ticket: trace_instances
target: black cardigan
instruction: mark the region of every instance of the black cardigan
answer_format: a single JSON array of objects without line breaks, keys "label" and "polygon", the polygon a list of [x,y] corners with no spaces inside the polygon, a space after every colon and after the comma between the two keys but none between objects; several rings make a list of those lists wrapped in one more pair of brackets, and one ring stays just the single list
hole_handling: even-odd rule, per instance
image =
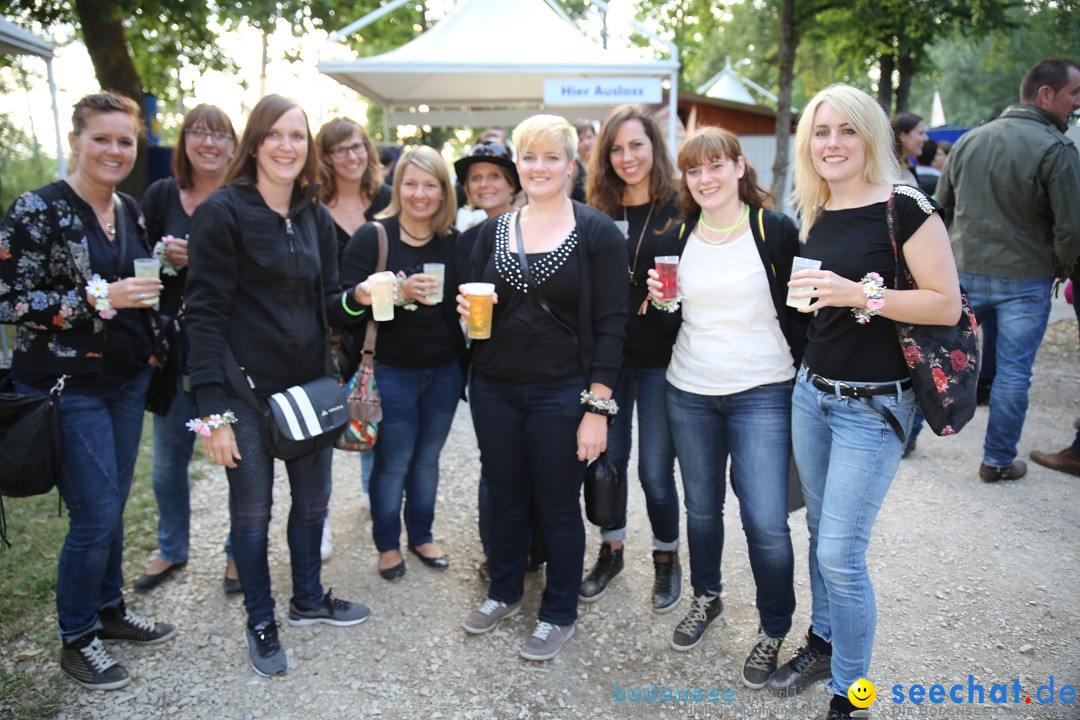
[{"label": "black cardigan", "polygon": [[[786,305],[787,287],[793,258],[799,254],[800,245],[797,228],[793,220],[785,214],[751,206],[749,220],[751,232],[768,280],[771,295],[781,330],[789,345],[795,367],[800,366],[807,341],[807,332],[812,317]],[[697,218],[692,218],[670,229],[659,239],[657,255],[681,255],[687,240],[697,223]],[[650,306],[645,314],[674,341],[681,321],[681,310],[669,314]]]},{"label": "black cardigan", "polygon": [[[579,301],[578,340],[583,374],[589,383],[599,383],[614,389],[621,366],[627,309],[627,282],[625,272],[628,264],[626,244],[622,234],[608,216],[593,208],[573,200],[581,263],[581,293]],[[472,279],[479,279],[493,251],[497,223],[489,220],[480,227],[471,258]]]},{"label": "black cardigan", "polygon": [[327,375],[328,325],[347,325],[367,317],[346,314],[343,301],[355,312],[363,310],[348,292],[343,293],[338,284],[337,242],[333,221],[325,207],[314,203],[315,185],[304,196],[295,193],[287,219],[268,207],[254,185],[234,184],[213,192],[195,211],[189,237],[189,266],[186,303],[187,331],[190,347],[189,373],[201,416],[226,410],[226,345],[254,383],[255,394],[261,397]]}]

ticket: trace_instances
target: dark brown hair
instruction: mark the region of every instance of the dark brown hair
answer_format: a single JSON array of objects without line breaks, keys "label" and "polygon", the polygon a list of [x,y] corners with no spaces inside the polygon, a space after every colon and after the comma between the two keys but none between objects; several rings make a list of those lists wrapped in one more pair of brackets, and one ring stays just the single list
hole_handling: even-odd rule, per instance
[{"label": "dark brown hair", "polygon": [[588,204],[613,217],[619,215],[622,204],[622,197],[626,184],[616,173],[611,163],[610,154],[617,133],[623,122],[633,119],[640,121],[653,147],[653,162],[649,180],[649,197],[651,201],[663,203],[675,192],[674,168],[665,143],[662,130],[650,112],[643,106],[635,104],[624,104],[614,108],[605,119],[591,153],[587,179],[586,196]]},{"label": "dark brown hair", "polygon": [[898,161],[900,161],[902,167],[910,167],[910,164],[904,155],[903,144],[901,138],[901,133],[909,133],[924,120],[922,117],[911,113],[901,112],[893,116],[890,120],[890,124],[893,134],[893,147],[894,153]]},{"label": "dark brown hair", "polygon": [[1063,58],[1049,58],[1043,60],[1031,68],[1024,77],[1020,86],[1020,98],[1022,102],[1033,103],[1040,87],[1049,86],[1055,93],[1059,91],[1067,84],[1070,68],[1080,70],[1080,65],[1074,60]]},{"label": "dark brown hair", "polygon": [[295,108],[300,110],[304,118],[305,128],[307,132],[307,157],[303,168],[296,181],[301,189],[305,189],[316,181],[318,160],[314,140],[309,128],[306,114],[296,101],[280,95],[272,94],[262,98],[253,109],[226,175],[226,183],[253,184],[257,181],[257,167],[255,154],[274,124],[287,112]]},{"label": "dark brown hair", "polygon": [[727,160],[735,162],[742,156],[745,163],[745,171],[738,183],[738,191],[740,199],[749,206],[772,208],[773,200],[772,195],[759,186],[755,169],[745,160],[738,137],[722,127],[701,127],[688,137],[680,148],[677,161],[682,176],[678,182],[678,201],[681,215],[686,218],[691,218],[699,213],[701,209],[689,190],[686,181],[686,174],[689,169],[714,161]]},{"label": "dark brown hair", "polygon": [[359,135],[366,151],[367,159],[366,168],[360,182],[362,196],[370,201],[377,195],[384,182],[383,168],[376,149],[365,129],[358,123],[350,118],[338,117],[327,122],[320,129],[316,137],[319,157],[319,180],[321,184],[319,195],[320,202],[327,203],[337,195],[336,178],[331,162],[330,152],[334,145],[349,139],[354,134]]},{"label": "dark brown hair", "polygon": [[121,112],[129,116],[134,124],[136,135],[143,136],[145,128],[141,119],[139,105],[129,97],[107,91],[100,93],[87,95],[78,100],[73,109],[73,113],[71,118],[73,135],[77,136],[81,134],[90,116],[95,113]]},{"label": "dark brown hair", "polygon": [[192,187],[193,181],[193,168],[186,151],[185,131],[191,128],[202,128],[214,132],[227,132],[235,137],[235,130],[227,114],[218,107],[207,104],[200,104],[186,114],[180,133],[180,139],[173,151],[171,164],[173,175],[181,189],[188,189]]}]

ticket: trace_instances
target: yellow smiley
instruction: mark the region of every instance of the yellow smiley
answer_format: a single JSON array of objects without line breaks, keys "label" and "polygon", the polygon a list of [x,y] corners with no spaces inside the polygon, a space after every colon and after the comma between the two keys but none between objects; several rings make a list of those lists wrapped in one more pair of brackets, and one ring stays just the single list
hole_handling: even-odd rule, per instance
[{"label": "yellow smiley", "polygon": [[848,688],[848,698],[853,705],[858,708],[866,708],[873,704],[876,698],[876,689],[874,685],[864,678],[860,678]]}]

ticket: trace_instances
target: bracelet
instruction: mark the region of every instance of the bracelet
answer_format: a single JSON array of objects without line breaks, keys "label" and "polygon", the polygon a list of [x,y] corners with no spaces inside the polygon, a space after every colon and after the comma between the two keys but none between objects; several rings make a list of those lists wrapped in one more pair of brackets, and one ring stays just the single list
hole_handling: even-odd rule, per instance
[{"label": "bracelet", "polygon": [[885,289],[883,277],[875,272],[869,272],[860,281],[863,293],[867,299],[866,308],[860,308],[852,307],[851,311],[859,325],[866,325],[873,316],[880,315],[885,305],[883,294]]},{"label": "bracelet", "polygon": [[680,309],[680,299],[679,297],[666,301],[657,301],[650,293],[649,298],[649,303],[655,308],[664,312],[673,313]]},{"label": "bracelet", "polygon": [[94,297],[96,301],[94,308],[101,318],[106,319],[111,319],[117,314],[108,299],[109,293],[109,283],[98,274],[94,273],[87,285],[87,291],[89,295]]},{"label": "bracelet", "polygon": [[179,271],[167,258],[165,250],[168,244],[176,239],[173,235],[164,235],[154,246],[152,252],[153,256],[160,262],[162,274],[170,276],[177,276]]},{"label": "bracelet", "polygon": [[586,411],[611,417],[617,414],[619,409],[617,404],[613,399],[607,398],[603,398],[587,390],[583,390],[580,396],[580,401],[582,405],[586,405]]},{"label": "bracelet", "polygon": [[414,311],[419,308],[415,301],[405,300],[402,290],[402,284],[407,278],[404,272],[399,270],[396,276],[397,282],[395,286],[395,306],[410,311]]},{"label": "bracelet", "polygon": [[365,310],[366,309],[362,308],[358,311],[354,311],[348,307],[347,298],[349,294],[348,292],[343,292],[341,301],[344,311],[349,315],[353,317],[358,317],[364,314]]},{"label": "bracelet", "polygon": [[222,426],[234,425],[237,421],[236,415],[231,410],[227,410],[223,413],[210,415],[205,420],[201,418],[194,418],[186,422],[186,428],[200,436],[209,437],[212,431]]}]

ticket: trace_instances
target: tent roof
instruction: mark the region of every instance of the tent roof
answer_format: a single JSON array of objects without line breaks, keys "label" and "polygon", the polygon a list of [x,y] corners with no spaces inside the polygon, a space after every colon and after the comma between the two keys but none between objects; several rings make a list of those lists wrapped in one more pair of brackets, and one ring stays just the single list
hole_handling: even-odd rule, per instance
[{"label": "tent roof", "polygon": [[605,49],[583,35],[542,0],[463,0],[453,12],[406,45],[380,55],[351,61],[323,61],[318,66],[322,72],[377,102],[389,105],[420,104],[439,105],[509,106],[542,102],[544,78],[585,78],[605,76],[667,76],[678,69],[678,60],[645,60],[628,52]]},{"label": "tent roof", "polygon": [[54,54],[54,46],[29,32],[17,26],[4,18],[0,18],[0,53],[7,55],[33,55],[45,58],[52,58]]}]

